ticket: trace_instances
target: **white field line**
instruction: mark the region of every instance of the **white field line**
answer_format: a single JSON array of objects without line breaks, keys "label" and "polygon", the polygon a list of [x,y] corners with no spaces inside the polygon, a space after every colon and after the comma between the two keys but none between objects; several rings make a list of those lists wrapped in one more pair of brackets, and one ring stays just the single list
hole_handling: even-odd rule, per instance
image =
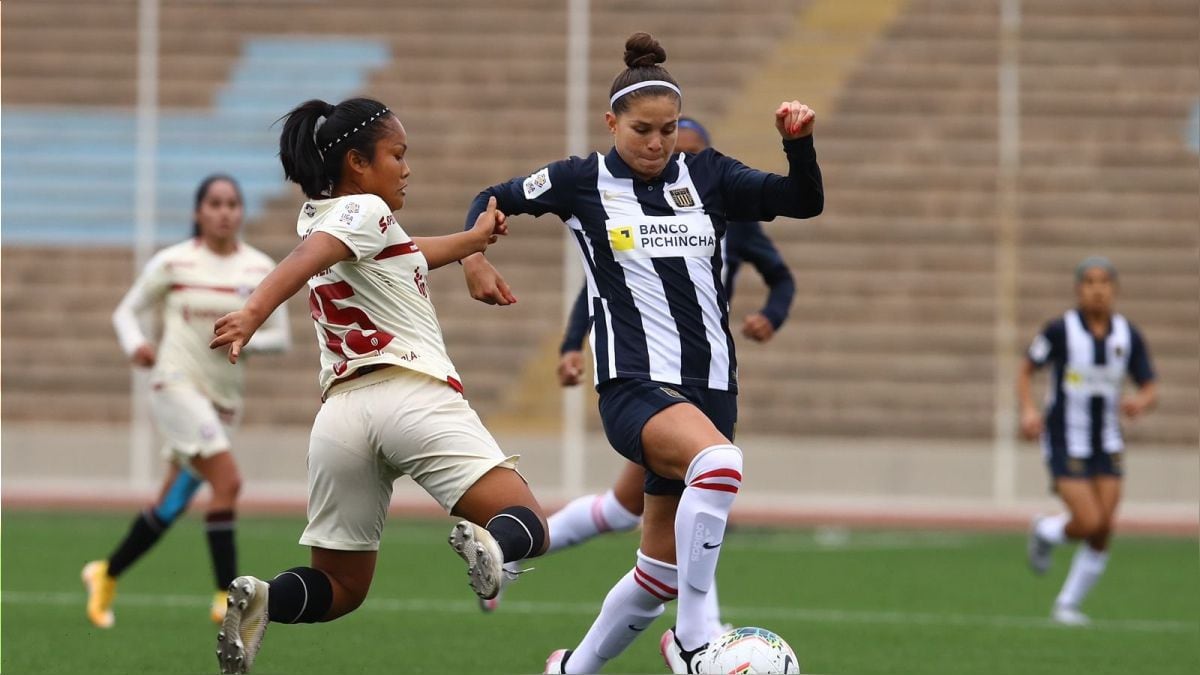
[{"label": "white field line", "polygon": [[[1088,629],[1066,628],[1047,618],[1024,616],[984,615],[893,611],[852,610],[724,606],[722,616],[743,617],[752,621],[782,620],[815,623],[842,624],[908,625],[1067,630],[1097,630],[1110,632],[1196,634],[1200,629],[1200,623],[1174,620],[1140,619],[1095,619]],[[474,601],[429,599],[370,598],[362,607],[363,611],[422,614],[480,614]],[[502,609],[504,613],[558,616],[593,615],[599,610],[599,602],[549,602],[505,600]],[[117,607],[153,607],[206,608],[212,600],[210,595],[185,595],[120,594]],[[20,591],[4,590],[0,595],[0,602],[7,605],[78,605],[81,614],[85,603],[84,593]]]}]

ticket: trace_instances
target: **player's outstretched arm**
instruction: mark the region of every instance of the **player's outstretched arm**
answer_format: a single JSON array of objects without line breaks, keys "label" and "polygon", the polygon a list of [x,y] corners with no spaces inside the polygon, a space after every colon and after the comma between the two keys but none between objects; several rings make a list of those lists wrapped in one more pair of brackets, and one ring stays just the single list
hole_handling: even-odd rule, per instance
[{"label": "player's outstretched arm", "polygon": [[236,363],[242,349],[275,309],[298,291],[310,277],[338,262],[352,257],[350,250],[346,245],[334,236],[318,231],[309,235],[273,270],[261,282],[247,300],[243,308],[218,319],[214,327],[214,339],[209,343],[210,350],[228,346],[230,363]]},{"label": "player's outstretched arm", "polygon": [[421,250],[426,260],[429,269],[436,269],[452,262],[461,260],[476,253],[481,253],[497,241],[499,236],[505,236],[508,232],[505,214],[496,208],[496,197],[491,197],[484,212],[480,213],[471,229],[449,235],[434,237],[414,237],[413,240]]}]

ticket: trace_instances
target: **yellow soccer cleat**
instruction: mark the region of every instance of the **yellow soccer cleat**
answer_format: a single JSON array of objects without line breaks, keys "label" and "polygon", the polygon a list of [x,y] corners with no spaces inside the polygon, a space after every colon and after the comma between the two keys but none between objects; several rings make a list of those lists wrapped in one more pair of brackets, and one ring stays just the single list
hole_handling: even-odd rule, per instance
[{"label": "yellow soccer cleat", "polygon": [[81,573],[81,577],[88,595],[86,610],[87,615],[92,624],[99,628],[111,628],[115,622],[112,605],[116,595],[117,580],[108,575],[108,561],[93,561],[86,564]]},{"label": "yellow soccer cleat", "polygon": [[210,610],[210,617],[212,622],[219,625],[223,623],[225,617],[228,604],[228,591],[217,591],[214,595]]}]

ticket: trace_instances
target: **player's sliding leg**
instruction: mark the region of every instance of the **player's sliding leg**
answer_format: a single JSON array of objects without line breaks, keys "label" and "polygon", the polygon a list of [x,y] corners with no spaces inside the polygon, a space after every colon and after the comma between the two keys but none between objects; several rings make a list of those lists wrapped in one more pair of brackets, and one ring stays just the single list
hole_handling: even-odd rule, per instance
[{"label": "player's sliding leg", "polygon": [[163,482],[159,497],[155,505],[138,514],[132,523],[128,532],[107,560],[92,561],[85,565],[81,575],[88,594],[87,613],[89,620],[97,627],[108,628],[115,624],[112,604],[116,594],[117,578],[154,546],[164,533],[186,509],[192,497],[203,482],[189,471],[171,464]]},{"label": "player's sliding leg", "polygon": [[465,519],[454,526],[448,542],[467,564],[471,587],[482,600],[492,599],[499,593],[505,572],[503,564],[542,555],[548,546],[544,517],[540,506],[522,477],[513,469],[497,466],[486,473],[467,489],[453,507],[452,513]]},{"label": "player's sliding leg", "polygon": [[[643,505],[642,497],[644,469],[631,462],[627,462],[612,489],[600,495],[587,495],[575,499],[547,519],[550,543],[548,553],[579,544],[599,534],[632,530],[639,524]],[[501,593],[506,585],[514,580],[522,568],[521,561],[512,561],[505,564],[505,574],[502,580]],[[501,594],[492,599],[480,599],[480,609],[486,612],[495,611],[499,605]]]},{"label": "player's sliding leg", "polygon": [[249,671],[261,646],[269,622],[290,624],[327,622],[348,614],[360,606],[367,596],[374,573],[377,557],[376,550],[350,551],[312,547],[312,566],[294,568],[281,572],[268,582],[250,575],[236,578],[230,586],[227,612],[218,635],[217,655],[223,673],[245,673]]}]

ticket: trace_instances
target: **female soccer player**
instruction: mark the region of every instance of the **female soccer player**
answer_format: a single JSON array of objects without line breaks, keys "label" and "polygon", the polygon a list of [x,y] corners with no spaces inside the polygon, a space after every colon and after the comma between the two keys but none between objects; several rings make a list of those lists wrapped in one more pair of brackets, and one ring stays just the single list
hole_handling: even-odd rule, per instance
[{"label": "female soccer player", "polygon": [[[1131,322],[1113,310],[1118,274],[1108,258],[1088,257],[1075,270],[1077,307],[1049,322],[1032,343],[1016,383],[1021,409],[1021,433],[1028,441],[1040,437],[1054,490],[1067,506],[1067,513],[1033,519],[1028,545],[1029,564],[1035,573],[1042,574],[1049,568],[1052,549],[1068,540],[1082,540],[1052,611],[1053,620],[1068,625],[1085,625],[1090,621],[1079,607],[1106,568],[1114,517],[1120,497],[1124,443],[1119,420],[1120,412],[1133,421],[1153,407],[1158,396],[1154,372],[1146,342]],[[1053,365],[1052,384],[1047,391],[1045,416],[1035,406],[1031,392],[1032,373],[1048,363]],[[1122,383],[1127,373],[1139,388],[1134,396],[1122,397]]]},{"label": "female soccer player", "polygon": [[[486,189],[473,202],[468,222],[473,221],[494,197],[505,213],[555,214],[566,223],[582,254],[592,308],[595,364],[600,412],[609,441],[621,454],[645,468],[643,530],[635,567],[612,588],[590,630],[573,650],[556,650],[547,661],[547,672],[592,673],[623,651],[663,610],[663,602],[679,597],[677,627],[663,636],[662,648],[673,670],[685,673],[702,661],[713,628],[705,611],[729,511],[742,481],[742,451],[732,443],[736,411],[736,365],[721,274],[720,243],[729,220],[770,220],[777,216],[813,217],[823,210],[823,187],[812,144],[813,112],[797,101],[783,102],[775,111],[775,127],[782,137],[789,168],[787,177],[756,171],[711,149],[692,155],[674,152],[682,100],[680,86],[662,66],[667,53],[651,35],[637,32],[626,41],[625,70],[613,81],[606,121],[615,143],[609,153],[559,160],[530,174]],[[476,299],[501,306],[516,300],[506,282],[481,254],[464,260],[469,288]]]},{"label": "female soccer player", "polygon": [[[770,289],[767,299],[762,309],[745,316],[741,334],[757,342],[769,342],[787,318],[795,291],[795,284],[789,267],[758,221],[728,222],[725,238],[721,241],[723,282],[727,298],[732,299],[736,275],[743,261],[752,263]],[[575,499],[548,518],[550,545],[547,553],[580,544],[602,533],[628,531],[640,524],[643,507],[644,468],[629,461],[623,468],[612,488],[604,493],[586,495]],[[562,341],[557,376],[561,386],[574,386],[580,384],[583,368],[583,343],[591,328],[587,287],[585,283],[574,303]],[[701,152],[710,146],[709,133],[699,122],[689,117],[681,117],[678,121],[676,151],[693,154]],[[499,603],[500,595],[493,599],[480,601],[483,611],[494,611]],[[716,591],[709,594],[709,609],[716,616]],[[519,570],[519,563],[506,563],[506,569]],[[714,619],[713,624],[720,625],[719,619]]]},{"label": "female soccer player", "polygon": [[[223,620],[226,604],[225,591],[236,575],[235,508],[241,481],[229,439],[240,417],[243,388],[242,373],[207,348],[212,321],[235,308],[275,265],[269,257],[238,239],[243,217],[243,199],[237,182],[229,176],[213,175],[203,180],[195,194],[193,238],[165,249],[151,259],[115,311],[113,321],[122,348],[136,367],[152,368],[150,401],[156,426],[166,441],[163,451],[169,466],[157,501],[135,518],[129,531],[108,559],[89,562],[81,574],[88,593],[87,616],[96,627],[110,628],[115,622],[112,606],[118,577],[147,552],[187,507],[190,499],[205,480],[212,489],[205,523],[217,590],[210,612],[215,623]],[[283,350],[289,344],[287,316],[281,308],[254,347],[259,350]],[[137,313],[152,307],[159,309],[164,326],[162,338],[157,347],[140,329]]]},{"label": "female soccer player", "polygon": [[218,657],[223,673],[249,672],[268,622],[307,623],[331,621],[358,608],[369,590],[394,479],[408,474],[451,513],[466,518],[451,530],[450,545],[467,562],[470,585],[482,599],[496,596],[505,562],[541,554],[546,546],[545,523],[540,506],[515,468],[517,457],[505,456],[465,399],[458,375],[447,354],[430,295],[428,271],[481,251],[507,232],[503,214],[490,201],[470,230],[442,237],[410,238],[391,215],[404,206],[410,173],[406,132],[397,117],[378,101],[359,97],[334,105],[312,99],[287,114],[280,141],[280,155],[286,177],[300,185],[309,199],[301,209],[296,230],[302,241],[237,310],[216,321],[211,348],[226,347],[233,363],[269,313],[307,283],[321,355],[320,379],[324,402],[314,422],[308,454],[309,487],[308,524],[299,542],[311,547],[311,566],[288,569],[268,582],[250,576],[238,577],[230,588],[229,610],[218,638]]}]

